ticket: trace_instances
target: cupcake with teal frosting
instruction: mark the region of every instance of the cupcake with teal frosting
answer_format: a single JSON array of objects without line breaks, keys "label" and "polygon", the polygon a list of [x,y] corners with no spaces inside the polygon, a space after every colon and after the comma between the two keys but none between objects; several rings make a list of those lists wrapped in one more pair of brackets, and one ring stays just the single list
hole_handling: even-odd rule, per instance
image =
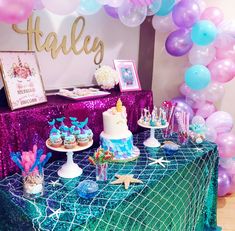
[{"label": "cupcake with teal frosting", "polygon": [[84,130],[88,137],[89,141],[91,141],[93,137],[93,133],[91,129],[86,125],[85,124]]},{"label": "cupcake with teal frosting", "polygon": [[81,133],[78,135],[77,136],[77,141],[79,146],[84,146],[88,145],[89,139],[87,134],[84,129],[81,129]]},{"label": "cupcake with teal frosting", "polygon": [[76,121],[75,121],[71,123],[73,124],[72,125],[70,129],[70,131],[77,139],[77,137],[81,132],[81,130],[78,125],[80,123]]},{"label": "cupcake with teal frosting", "polygon": [[64,147],[67,149],[72,149],[77,145],[75,136],[72,134],[67,134],[69,135],[65,136],[64,141]]}]

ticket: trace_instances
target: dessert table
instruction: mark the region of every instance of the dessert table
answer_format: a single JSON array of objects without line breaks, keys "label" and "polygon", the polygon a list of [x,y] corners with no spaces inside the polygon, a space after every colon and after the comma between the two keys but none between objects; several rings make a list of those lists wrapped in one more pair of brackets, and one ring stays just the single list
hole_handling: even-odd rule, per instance
[{"label": "dessert table", "polygon": [[[158,152],[152,148],[144,148],[143,141],[149,136],[149,132],[145,131],[134,135],[134,144],[140,148],[141,155],[136,161],[125,163],[113,163],[108,166],[108,182],[97,182],[99,186],[99,193],[92,199],[83,199],[79,197],[76,190],[79,182],[86,179],[95,180],[95,167],[89,163],[87,156],[93,154],[93,148],[75,156],[75,160],[83,169],[83,176],[73,179],[58,178],[57,171],[64,160],[58,160],[47,165],[45,172],[45,195],[41,198],[30,201],[22,197],[22,189],[21,176],[17,173],[0,181],[0,196],[1,200],[0,221],[0,230],[66,230],[113,230],[180,231],[189,231],[216,230],[217,182],[218,155],[216,145],[208,142],[198,145],[192,143],[180,148],[174,156],[166,156],[161,148]],[[142,180],[144,184],[131,184],[126,191],[123,185],[113,185],[109,183],[115,179],[115,174],[134,174],[135,178]],[[171,163],[165,164],[165,168],[159,165],[150,165],[149,157],[156,158],[163,157]],[[156,137],[160,142],[164,142],[161,133],[157,132]],[[175,141],[176,136],[170,140]]]},{"label": "dessert table", "polygon": [[[49,135],[50,128],[48,122],[55,118],[64,116],[67,117],[76,117],[82,121],[87,117],[89,118],[88,126],[93,130],[94,136],[94,142],[98,142],[99,136],[103,129],[102,120],[102,112],[116,105],[117,98],[120,98],[127,109],[128,117],[128,123],[129,129],[133,132],[137,132],[138,128],[137,121],[141,113],[141,108],[148,107],[152,107],[153,104],[152,91],[140,91],[121,93],[117,91],[112,91],[111,94],[105,97],[79,101],[74,101],[63,98],[59,96],[48,96],[48,102],[44,104],[36,105],[35,106],[14,111],[10,111],[7,107],[0,107],[0,179],[17,171],[16,165],[10,160],[10,152],[14,151],[31,150],[33,145],[36,144],[41,148],[46,149],[45,143]],[[58,154],[57,158],[63,155]]]}]

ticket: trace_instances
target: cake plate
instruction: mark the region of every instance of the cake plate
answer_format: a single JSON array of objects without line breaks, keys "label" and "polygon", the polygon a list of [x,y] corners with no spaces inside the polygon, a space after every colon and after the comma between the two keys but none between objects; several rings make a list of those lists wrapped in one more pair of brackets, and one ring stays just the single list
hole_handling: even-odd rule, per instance
[{"label": "cake plate", "polygon": [[66,153],[67,157],[67,159],[66,163],[62,165],[58,172],[57,172],[60,177],[65,178],[75,178],[81,175],[83,171],[82,168],[81,168],[75,163],[74,162],[73,158],[74,152],[77,152],[82,151],[87,149],[93,145],[93,140],[89,142],[86,146],[76,146],[72,149],[67,149],[62,146],[58,148],[53,147],[49,145],[49,138],[46,142],[46,146],[53,151],[62,152]]},{"label": "cake plate", "polygon": [[150,129],[150,136],[149,138],[145,140],[143,144],[147,147],[153,148],[157,148],[161,146],[160,142],[155,138],[155,130],[158,129],[163,129],[168,127],[169,125],[167,122],[166,125],[160,126],[154,126],[146,125],[141,123],[140,120],[136,123],[138,123],[138,125],[144,128]]}]

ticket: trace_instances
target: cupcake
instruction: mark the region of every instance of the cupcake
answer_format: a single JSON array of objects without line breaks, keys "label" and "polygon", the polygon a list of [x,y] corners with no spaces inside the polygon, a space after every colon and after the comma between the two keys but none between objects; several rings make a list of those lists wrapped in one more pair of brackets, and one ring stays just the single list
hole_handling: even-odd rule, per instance
[{"label": "cupcake", "polygon": [[62,124],[60,125],[59,129],[61,133],[62,139],[64,139],[67,134],[69,130],[69,129],[64,123],[64,121],[65,117],[63,117],[55,119]]},{"label": "cupcake", "polygon": [[69,129],[67,126],[65,127],[61,130],[60,129],[61,133],[61,137],[64,141],[65,140],[65,136],[66,137],[70,134]]},{"label": "cupcake", "polygon": [[84,130],[87,135],[87,136],[89,140],[90,141],[91,141],[93,137],[93,133],[91,129],[86,125],[85,126]]},{"label": "cupcake", "polygon": [[61,146],[63,142],[60,134],[59,131],[56,133],[51,133],[49,138],[49,142],[50,146],[57,148]]},{"label": "cupcake", "polygon": [[81,132],[80,128],[78,126],[79,122],[75,121],[77,122],[72,122],[73,126],[71,126],[70,131],[76,138]]},{"label": "cupcake", "polygon": [[64,147],[67,149],[72,149],[77,145],[75,136],[71,134],[70,134],[66,136],[65,135],[64,143]]},{"label": "cupcake", "polygon": [[84,129],[82,129],[81,132],[77,137],[77,141],[79,146],[86,146],[88,144],[89,140],[88,136]]}]

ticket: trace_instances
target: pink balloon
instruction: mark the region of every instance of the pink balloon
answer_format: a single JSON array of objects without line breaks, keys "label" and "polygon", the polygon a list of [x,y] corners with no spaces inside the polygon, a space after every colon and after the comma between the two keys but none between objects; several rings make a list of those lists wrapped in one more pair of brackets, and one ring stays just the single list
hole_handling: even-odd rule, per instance
[{"label": "pink balloon", "polygon": [[233,157],[235,156],[235,137],[234,133],[222,133],[224,134],[220,134],[217,138],[217,140],[216,142],[218,146],[218,149],[220,157],[224,158],[228,158]]},{"label": "pink balloon", "polygon": [[210,63],[208,67],[211,73],[212,80],[223,83],[231,81],[234,78],[235,74],[235,64],[233,60],[229,59],[223,59],[221,60],[215,60]]},{"label": "pink balloon", "polygon": [[219,8],[215,7],[208,7],[210,8],[206,8],[202,14],[201,17],[202,20],[208,20],[212,21],[215,25],[217,25],[222,22],[224,17],[223,13]]},{"label": "pink balloon", "polygon": [[205,94],[206,98],[206,100],[213,103],[218,101],[221,100],[224,95],[225,91],[223,84],[216,82],[211,82],[207,88],[203,89],[203,93]]},{"label": "pink balloon", "polygon": [[207,118],[206,123],[207,127],[210,127],[215,128],[218,134],[221,133],[226,133],[231,131],[233,127],[233,120],[232,116],[228,113],[223,111],[217,111],[212,114]]},{"label": "pink balloon", "polygon": [[207,127],[205,134],[206,140],[213,142],[215,142],[217,138],[217,133],[215,129],[210,127]]},{"label": "pink balloon", "polygon": [[44,5],[43,5],[41,0],[34,0],[34,9],[37,10],[42,10],[44,7]]},{"label": "pink balloon", "polygon": [[60,15],[64,15],[69,14],[73,12],[78,8],[80,0],[41,0],[44,6],[50,11],[56,14]]},{"label": "pink balloon", "polygon": [[189,95],[192,91],[190,87],[188,87],[188,86],[185,82],[183,83],[182,83],[179,89],[182,95],[183,94],[185,96]]},{"label": "pink balloon", "polygon": [[229,44],[228,43],[226,47],[218,47],[216,50],[216,57],[219,59],[230,59],[234,60],[235,58],[235,42],[233,42]]},{"label": "pink balloon", "polygon": [[197,105],[201,106],[205,103],[206,99],[206,97],[202,90],[196,91],[192,90],[186,95],[187,101],[188,99],[193,100],[191,101],[195,104],[191,106],[194,108],[197,108]]},{"label": "pink balloon", "polygon": [[221,166],[225,169],[228,174],[233,175],[235,174],[235,157],[231,158],[220,158],[220,166]]},{"label": "pink balloon", "polygon": [[202,116],[202,117],[206,119],[207,118],[213,113],[217,110],[216,109],[214,105],[215,104],[209,103],[205,103],[205,104],[198,108],[197,112],[196,110],[196,115]]},{"label": "pink balloon", "polygon": [[12,24],[16,24],[21,22],[25,20],[31,15],[34,5],[34,0],[1,0],[0,3],[0,20],[6,23]]}]

